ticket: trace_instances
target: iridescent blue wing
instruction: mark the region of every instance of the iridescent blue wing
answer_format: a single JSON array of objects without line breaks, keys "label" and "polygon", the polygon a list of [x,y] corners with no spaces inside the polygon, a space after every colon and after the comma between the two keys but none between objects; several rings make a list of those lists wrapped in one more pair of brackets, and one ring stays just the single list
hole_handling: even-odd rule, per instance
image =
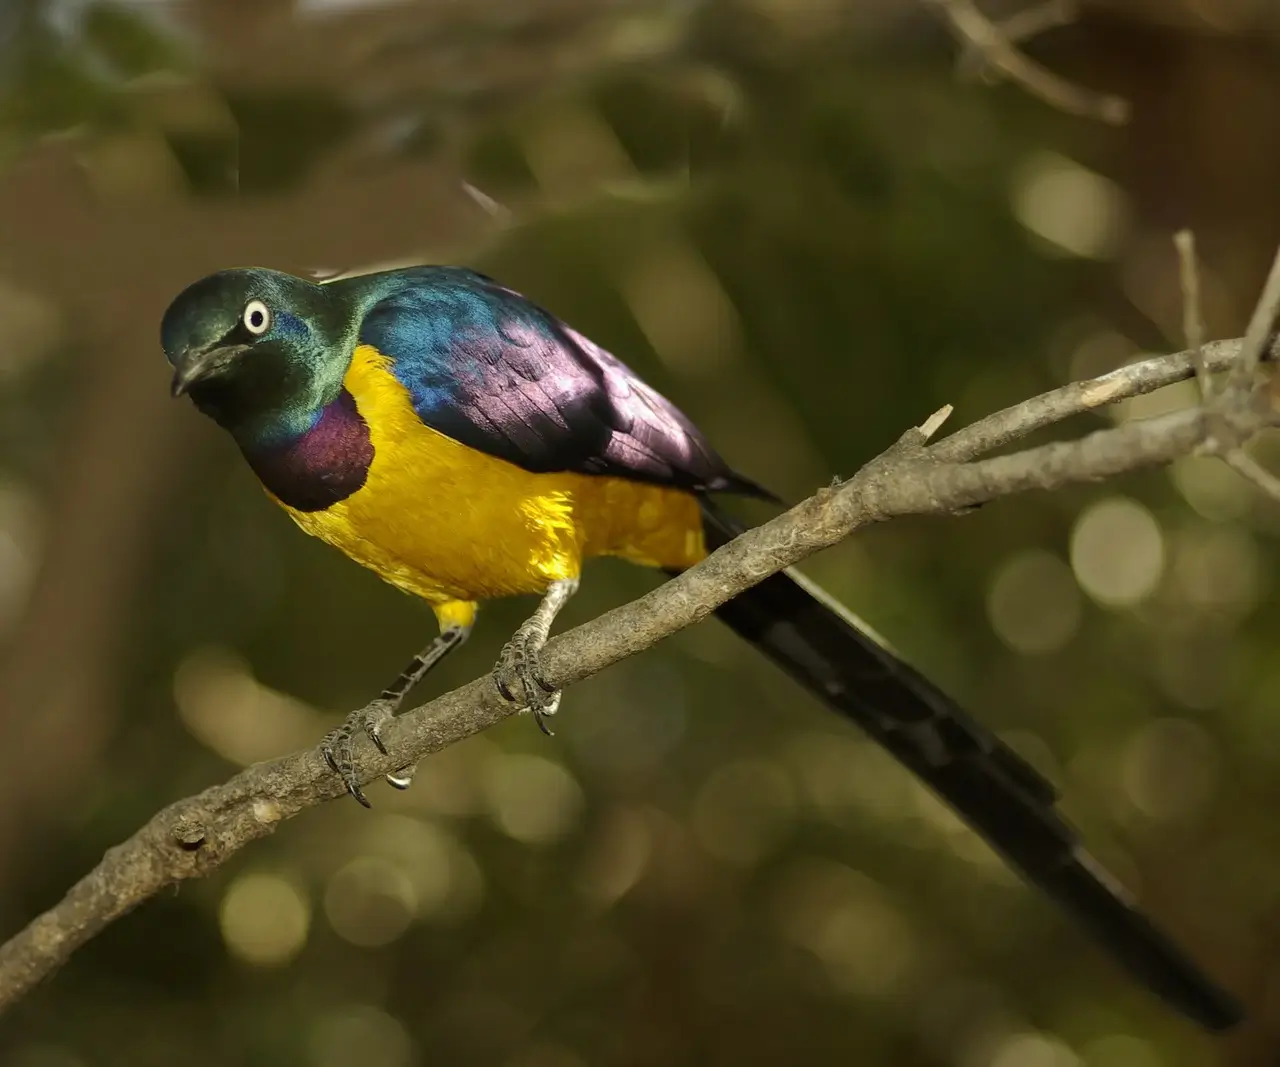
[{"label": "iridescent blue wing", "polygon": [[534,472],[565,471],[617,476],[700,491],[729,490],[768,497],[768,492],[732,472],[688,418],[609,353],[522,296],[481,275],[456,268],[413,268],[361,279],[373,298],[360,322],[359,339],[392,359],[392,371],[409,392],[417,415],[428,426],[464,444]]}]

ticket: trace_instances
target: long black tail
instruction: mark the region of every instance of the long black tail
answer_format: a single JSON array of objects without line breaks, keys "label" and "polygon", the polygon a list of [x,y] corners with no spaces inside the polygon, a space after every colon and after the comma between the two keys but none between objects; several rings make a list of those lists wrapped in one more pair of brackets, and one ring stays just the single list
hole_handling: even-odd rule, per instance
[{"label": "long black tail", "polygon": [[[1034,885],[1052,897],[1150,989],[1206,1028],[1222,1031],[1242,1018],[1241,1005],[1203,974],[1188,957],[1139,912],[1129,895],[1081,846],[1074,831],[1055,811],[1056,790],[1048,781],[914,669],[889,652],[863,630],[850,614],[797,575],[781,572],[719,607],[716,614],[832,709],[857,724],[936,793]],[[704,500],[703,513],[708,549],[718,548],[746,529]]]}]

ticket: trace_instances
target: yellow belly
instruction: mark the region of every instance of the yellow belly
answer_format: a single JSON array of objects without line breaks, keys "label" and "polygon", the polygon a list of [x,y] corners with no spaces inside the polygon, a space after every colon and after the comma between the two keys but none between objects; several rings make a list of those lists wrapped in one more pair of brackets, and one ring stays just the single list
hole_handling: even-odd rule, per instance
[{"label": "yellow belly", "polygon": [[583,559],[598,555],[617,555],[648,566],[682,568],[697,562],[705,553],[697,500],[686,492],[614,478],[568,473],[535,474],[467,447],[423,425],[412,408],[409,395],[387,369],[388,359],[369,346],[358,346],[344,383],[369,427],[375,454],[364,486],[350,497],[321,512],[302,512],[281,504],[303,530],[333,545],[392,584],[440,606],[543,591],[553,580],[578,577]]}]

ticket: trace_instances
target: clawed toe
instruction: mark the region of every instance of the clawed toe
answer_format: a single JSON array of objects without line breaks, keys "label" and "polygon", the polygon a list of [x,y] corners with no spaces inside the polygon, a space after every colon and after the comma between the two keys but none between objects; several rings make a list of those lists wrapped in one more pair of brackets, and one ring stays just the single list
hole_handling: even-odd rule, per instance
[{"label": "clawed toe", "polygon": [[553,735],[546,720],[558,710],[561,693],[547,682],[542,673],[535,635],[518,632],[504,648],[494,669],[493,676],[496,687],[504,699],[532,713],[540,730],[548,736]]},{"label": "clawed toe", "polygon": [[[361,731],[366,734],[382,754],[388,754],[381,733],[386,724],[394,717],[394,707],[387,701],[377,700],[351,714],[341,725],[325,735],[318,748],[329,766],[342,780],[351,796],[365,807],[371,807],[355,772],[353,745],[354,739]],[[407,788],[411,781],[413,769],[408,768],[386,776],[388,782],[397,788]]]},{"label": "clawed toe", "polygon": [[418,765],[415,763],[392,773],[387,773],[384,777],[388,784],[397,789],[402,790],[408,789],[411,785]]},{"label": "clawed toe", "polygon": [[558,712],[561,696],[560,691],[551,690],[549,699],[541,709],[530,709],[538,727],[543,734],[549,737],[554,736],[547,720]]}]

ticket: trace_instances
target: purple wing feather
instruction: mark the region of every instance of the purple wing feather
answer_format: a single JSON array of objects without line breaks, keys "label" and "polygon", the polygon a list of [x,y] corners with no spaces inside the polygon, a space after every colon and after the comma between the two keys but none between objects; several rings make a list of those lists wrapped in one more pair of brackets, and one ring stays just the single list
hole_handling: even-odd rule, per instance
[{"label": "purple wing feather", "polygon": [[722,490],[768,497],[768,492],[732,471],[688,418],[613,355],[518,294],[482,276],[455,268],[422,268],[354,279],[340,284],[363,283],[370,295],[359,336],[391,359],[393,373],[407,387],[422,422],[462,443],[533,471],[567,470],[624,477],[698,491]]}]

